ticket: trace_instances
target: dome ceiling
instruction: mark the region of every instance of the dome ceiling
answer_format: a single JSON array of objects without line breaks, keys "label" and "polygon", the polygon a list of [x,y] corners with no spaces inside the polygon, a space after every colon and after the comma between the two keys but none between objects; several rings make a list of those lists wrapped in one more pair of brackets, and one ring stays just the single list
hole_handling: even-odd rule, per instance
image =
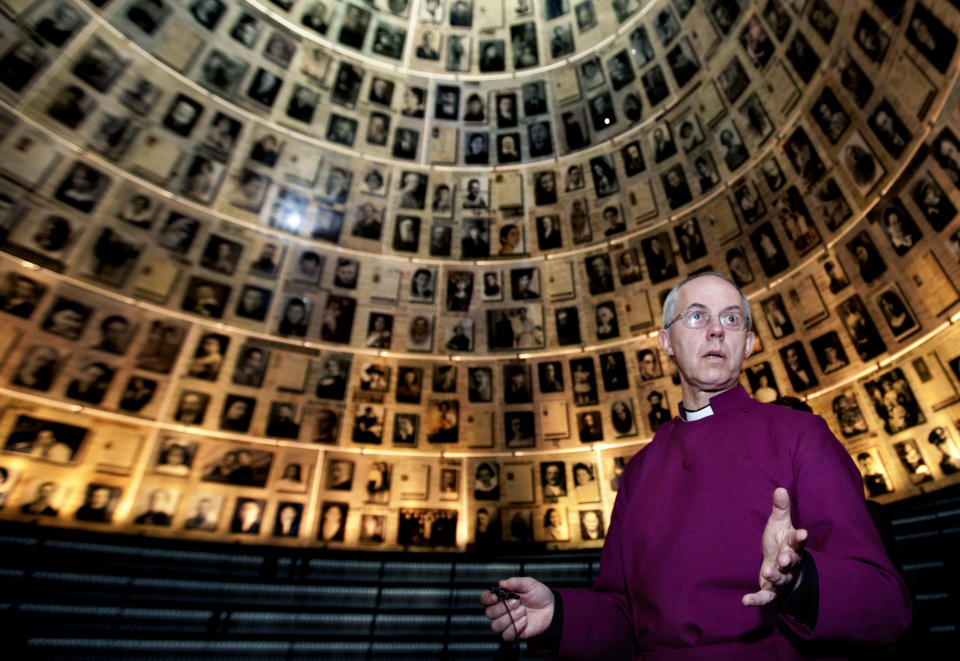
[{"label": "dome ceiling", "polygon": [[958,317],[960,148],[956,94],[958,3],[917,1],[739,0],[319,1],[21,0],[0,17],[0,304],[6,331],[0,341],[0,466],[6,471],[4,516],[75,525],[83,505],[107,499],[104,518],[119,530],[392,549],[413,544],[466,547],[505,540],[591,546],[578,527],[589,511],[608,519],[622,467],[680,402],[677,374],[656,345],[662,298],[682,277],[704,269],[729,273],[751,299],[759,347],[745,365],[743,382],[758,400],[799,395],[826,419],[861,467],[868,496],[892,500],[953,483],[960,464],[960,344],[952,322]]}]

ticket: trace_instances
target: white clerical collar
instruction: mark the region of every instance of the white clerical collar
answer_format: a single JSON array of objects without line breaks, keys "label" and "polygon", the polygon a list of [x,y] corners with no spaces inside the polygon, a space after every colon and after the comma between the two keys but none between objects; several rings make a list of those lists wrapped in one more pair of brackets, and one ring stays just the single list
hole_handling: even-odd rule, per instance
[{"label": "white clerical collar", "polygon": [[682,419],[688,422],[696,421],[710,416],[714,414],[712,407],[708,404],[700,409],[692,411],[684,408],[682,402],[680,405]]}]

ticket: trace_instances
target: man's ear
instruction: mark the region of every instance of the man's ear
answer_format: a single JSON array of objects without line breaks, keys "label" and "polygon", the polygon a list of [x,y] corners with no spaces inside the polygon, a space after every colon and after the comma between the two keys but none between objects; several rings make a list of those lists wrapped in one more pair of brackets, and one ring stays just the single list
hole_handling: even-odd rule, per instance
[{"label": "man's ear", "polygon": [[[659,345],[666,355],[672,357],[674,354],[672,347],[671,339],[667,330],[661,329],[658,334]],[[752,349],[752,338],[750,341],[750,346]]]},{"label": "man's ear", "polygon": [[744,359],[750,356],[752,352],[756,340],[756,336],[752,331],[748,331],[746,338]]}]

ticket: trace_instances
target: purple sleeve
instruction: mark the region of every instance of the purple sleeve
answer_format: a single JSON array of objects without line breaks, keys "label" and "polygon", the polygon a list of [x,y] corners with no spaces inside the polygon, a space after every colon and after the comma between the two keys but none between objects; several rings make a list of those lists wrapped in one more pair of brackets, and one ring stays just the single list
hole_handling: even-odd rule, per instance
[{"label": "purple sleeve", "polygon": [[782,614],[783,620],[802,638],[888,644],[902,638],[910,623],[912,612],[911,598],[905,582],[892,566],[865,505],[861,477],[852,460],[820,417],[796,445],[793,459],[795,482],[790,495],[795,509],[794,526],[807,529],[809,534],[806,548],[815,563],[819,582],[819,609],[813,630],[795,618]]},{"label": "purple sleeve", "polygon": [[563,600],[563,630],[557,659],[593,659],[634,661],[638,656],[630,603],[624,577],[624,558],[630,558],[631,552],[622,536],[621,530],[624,513],[629,506],[629,487],[639,471],[642,459],[639,455],[628,465],[621,478],[618,492],[602,552],[599,572],[591,589],[587,590],[557,589]]}]

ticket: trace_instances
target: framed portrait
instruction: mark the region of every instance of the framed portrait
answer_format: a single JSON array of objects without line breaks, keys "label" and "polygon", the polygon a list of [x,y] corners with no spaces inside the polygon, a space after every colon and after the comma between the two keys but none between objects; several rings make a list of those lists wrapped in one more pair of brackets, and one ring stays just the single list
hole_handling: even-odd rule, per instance
[{"label": "framed portrait", "polygon": [[883,422],[886,433],[893,434],[926,422],[926,417],[902,369],[894,368],[888,372],[864,381],[863,385]]},{"label": "framed portrait", "polygon": [[876,296],[876,305],[880,310],[888,328],[897,342],[901,341],[921,329],[919,323],[897,282],[893,282]]},{"label": "framed portrait", "polygon": [[458,400],[432,400],[429,405],[426,422],[426,438],[429,443],[456,443],[459,439],[460,411]]},{"label": "framed portrait", "polygon": [[40,459],[59,464],[73,463],[78,460],[83,444],[89,433],[88,429],[74,425],[42,419],[27,415],[18,415],[11,428],[4,444],[4,450],[23,454],[36,459]]},{"label": "framed portrait", "polygon": [[523,349],[543,348],[545,340],[542,306],[537,305],[526,305],[528,306],[491,310],[487,310],[488,348],[492,350]]},{"label": "framed portrait", "polygon": [[510,448],[525,448],[534,447],[536,443],[535,432],[535,417],[533,411],[505,411],[504,416],[504,431],[505,447]]},{"label": "framed portrait", "polygon": [[384,429],[385,411],[383,406],[367,403],[357,403],[354,407],[354,420],[352,439],[354,443],[363,444],[381,444]]},{"label": "framed portrait", "polygon": [[393,445],[403,447],[416,447],[420,422],[420,415],[411,413],[398,413],[394,414]]}]

